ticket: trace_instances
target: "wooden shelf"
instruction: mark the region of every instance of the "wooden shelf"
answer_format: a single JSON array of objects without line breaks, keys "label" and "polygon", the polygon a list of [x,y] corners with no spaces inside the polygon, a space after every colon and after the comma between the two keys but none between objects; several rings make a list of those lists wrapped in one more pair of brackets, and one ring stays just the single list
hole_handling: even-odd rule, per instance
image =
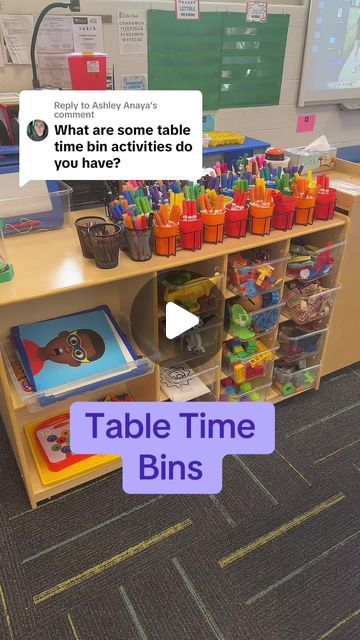
[{"label": "wooden shelf", "polygon": [[169,398],[168,397],[162,389],[160,387],[160,395],[159,399],[161,402],[168,401],[169,401]]},{"label": "wooden shelf", "polygon": [[[312,226],[303,227],[298,225],[286,233],[274,229],[269,236],[258,236],[249,234],[241,239],[225,238],[224,242],[217,244],[204,243],[201,250],[195,252],[182,250],[170,259],[154,255],[151,260],[144,262],[133,262],[128,255],[122,252],[118,268],[107,270],[97,268],[92,260],[84,259],[80,250],[78,238],[73,225],[75,219],[79,216],[79,212],[70,214],[69,221],[63,228],[46,232],[46,243],[43,233],[30,234],[21,238],[11,237],[6,240],[8,252],[15,267],[15,279],[0,288],[0,305],[7,305],[57,295],[66,292],[109,283],[156,272],[180,267],[237,252],[257,248],[324,230],[343,226],[346,222],[346,217],[338,214],[330,221],[315,220]],[[104,215],[103,208],[82,211],[80,215]],[[31,278],[29,278],[29,265],[31,265]],[[34,256],[42,257],[34,261]],[[61,246],[61,253],[56,249]]]},{"label": "wooden shelf", "polygon": [[[182,250],[170,259],[154,255],[151,260],[142,263],[132,261],[127,254],[121,252],[119,268],[108,270],[97,269],[93,261],[83,259],[73,222],[77,217],[89,215],[104,215],[103,207],[70,214],[68,224],[61,229],[21,237],[6,238],[7,248],[15,267],[15,276],[13,280],[0,287],[0,300],[2,323],[0,339],[6,338],[10,327],[21,322],[33,322],[46,317],[60,315],[102,304],[108,304],[116,315],[123,312],[129,315],[132,303],[137,292],[148,282],[153,282],[152,292],[144,303],[143,320],[152,339],[158,344],[160,326],[159,319],[165,318],[165,312],[158,308],[156,278],[160,272],[170,269],[187,268],[198,263],[200,272],[206,274],[207,260],[209,265],[217,265],[222,272],[226,271],[228,255],[253,249],[276,245],[273,253],[286,255],[291,239],[323,232],[324,238],[345,237],[348,226],[348,217],[338,214],[330,221],[316,221],[308,227],[297,226],[287,232],[273,230],[269,236],[248,235],[241,239],[225,238],[223,243],[215,245],[205,243],[200,251],[194,252]],[[36,413],[30,413],[19,397],[5,370],[3,361],[0,354],[0,388],[0,409],[32,506],[36,507],[37,503],[121,467],[121,461],[84,474],[77,478],[45,487],[41,482],[24,433],[23,425],[67,409],[70,403],[78,398],[82,400],[95,400],[104,395],[128,388],[137,400],[153,400],[168,401],[167,395],[160,388],[158,366],[153,375],[128,380],[69,399],[66,403],[52,405]],[[211,393],[218,394],[219,381],[228,376],[224,371],[217,371],[215,379],[212,371],[210,376],[214,383],[208,385]],[[288,398],[271,391],[270,401],[276,403]],[[231,299],[236,294],[225,288],[225,299]],[[289,319],[282,313],[279,322],[284,322]],[[229,334],[225,334],[224,339],[232,338]],[[31,264],[31,279],[28,273]]]},{"label": "wooden shelf", "polygon": [[314,387],[310,387],[297,392],[289,396],[285,396],[281,394],[272,387],[269,393],[267,400],[275,404],[291,398],[293,398],[297,396],[310,391],[314,389]]},{"label": "wooden shelf", "polygon": [[111,463],[103,467],[84,473],[77,477],[52,485],[43,485],[41,481],[31,452],[24,432],[22,435],[24,449],[26,457],[29,473],[29,480],[34,495],[37,502],[45,500],[77,486],[81,485],[94,479],[121,468],[122,464],[121,458],[117,461]]}]

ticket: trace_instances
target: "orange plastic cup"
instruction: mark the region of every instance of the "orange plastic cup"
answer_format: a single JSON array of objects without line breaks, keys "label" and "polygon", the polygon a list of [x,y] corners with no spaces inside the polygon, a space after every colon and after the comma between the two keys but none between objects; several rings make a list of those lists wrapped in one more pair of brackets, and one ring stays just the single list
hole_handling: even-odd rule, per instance
[{"label": "orange plastic cup", "polygon": [[155,242],[155,250],[156,254],[169,257],[171,255],[176,255],[176,241],[178,233],[178,229],[177,225],[173,225],[165,227],[155,226],[154,230]]},{"label": "orange plastic cup", "polygon": [[224,231],[225,215],[225,211],[217,213],[202,213],[202,218],[204,225],[204,242],[212,243],[217,244],[215,243],[223,242]]},{"label": "orange plastic cup", "polygon": [[297,198],[296,203],[295,219],[295,223],[301,225],[309,225],[313,223],[316,200],[316,197],[312,197],[310,198]]},{"label": "orange plastic cup", "polygon": [[261,207],[256,205],[251,205],[251,209],[250,213],[251,219],[250,230],[252,234],[259,235],[269,235],[271,227],[271,220],[274,208],[274,204],[265,207]]}]

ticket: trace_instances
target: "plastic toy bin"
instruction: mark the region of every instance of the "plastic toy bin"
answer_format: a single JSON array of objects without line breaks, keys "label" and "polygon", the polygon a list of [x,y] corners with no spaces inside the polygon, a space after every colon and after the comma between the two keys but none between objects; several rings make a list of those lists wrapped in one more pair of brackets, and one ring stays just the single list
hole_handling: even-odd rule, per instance
[{"label": "plastic toy bin", "polygon": [[286,287],[284,293],[284,298],[285,304],[283,310],[284,315],[293,320],[298,324],[306,324],[318,320],[329,320],[335,302],[337,293],[341,287],[330,288],[332,289],[325,288],[321,291],[312,295],[307,293],[307,288],[300,290],[296,288],[295,290]]},{"label": "plastic toy bin", "polygon": [[312,366],[306,366],[303,368],[298,365],[292,365],[281,360],[278,360],[274,368],[273,381],[273,386],[276,391],[285,396],[290,396],[305,390],[312,388],[316,385],[320,371],[321,364],[318,363]]},{"label": "plastic toy bin", "polygon": [[271,383],[264,385],[259,384],[256,387],[256,382],[247,382],[236,386],[231,378],[226,378],[221,381],[220,402],[265,402],[271,389]]},{"label": "plastic toy bin", "polygon": [[68,219],[70,210],[70,195],[73,189],[63,182],[59,181],[46,181],[47,192],[42,193],[42,195],[30,196],[24,194],[21,198],[18,197],[5,199],[0,197],[0,217],[4,217],[4,235],[18,235],[27,234],[31,232],[49,230],[62,227]]},{"label": "plastic toy bin", "polygon": [[285,276],[287,262],[287,258],[278,258],[266,260],[257,259],[256,252],[254,254],[243,256],[239,254],[230,255],[229,259],[227,277],[227,286],[229,290],[239,296],[248,298],[267,293],[279,288],[281,285]]},{"label": "plastic toy bin", "polygon": [[215,355],[220,349],[223,336],[223,319],[215,314],[201,317],[198,325],[173,339],[167,339],[165,334],[166,328],[166,323],[165,319],[161,320],[160,326],[161,330],[160,339],[160,359],[168,358],[174,355],[187,359],[191,366],[193,359],[204,354],[208,356],[212,354]]},{"label": "plastic toy bin", "polygon": [[234,338],[233,340],[227,341],[223,344],[222,363],[222,370],[233,380],[235,384],[242,384],[249,381],[251,382],[257,378],[263,378],[264,384],[270,381],[273,369],[273,364],[278,345],[272,347],[268,347],[259,339],[252,341],[242,341]]},{"label": "plastic toy bin", "polygon": [[306,326],[297,326],[293,321],[289,321],[281,325],[278,336],[279,346],[279,356],[287,362],[293,362],[306,357],[314,356],[320,352],[328,328],[324,328],[315,330]]},{"label": "plastic toy bin", "polygon": [[216,313],[221,303],[221,298],[219,292],[221,285],[223,274],[217,274],[208,277],[185,269],[168,271],[158,276],[158,294],[160,307],[165,311],[167,302],[172,302],[195,314],[210,313]]},{"label": "plastic toy bin", "polygon": [[[275,331],[279,322],[281,312],[282,304],[271,304],[272,294],[271,293],[246,301],[241,298],[233,298],[227,302],[226,317],[226,325],[230,334],[236,338],[242,338],[248,332],[253,332],[255,336],[259,337],[268,333]],[[268,295],[270,304],[261,308],[257,308],[256,303],[259,298],[259,304],[262,304],[262,299]],[[248,311],[254,305],[256,310]],[[243,306],[242,301],[246,308],[245,310]]]},{"label": "plastic toy bin", "polygon": [[[202,363],[199,357],[199,361],[179,360],[175,361],[171,359],[162,363],[160,373],[160,380],[162,400],[172,400],[171,392],[167,393],[166,386],[162,383],[164,380],[164,371],[163,367],[172,368],[177,371],[176,380],[176,401],[180,402],[184,401],[188,402],[197,401],[211,402],[216,401],[216,394],[217,382],[219,371],[219,365],[215,363],[215,359],[211,360],[206,363]],[[183,384],[180,383],[183,379]]]},{"label": "plastic toy bin", "polygon": [[304,245],[293,243],[290,246],[290,254],[288,259],[287,274],[303,282],[309,282],[327,275],[338,266],[346,242],[335,243],[329,243],[322,248],[318,248],[311,245]]},{"label": "plastic toy bin", "polygon": [[104,382],[96,376],[90,376],[75,383],[57,386],[45,392],[39,392],[32,390],[23,372],[21,373],[22,369],[12,344],[10,340],[1,343],[0,346],[8,374],[13,385],[14,391],[20,403],[25,406],[31,412],[37,412],[49,406],[53,406],[56,411],[55,403],[63,401],[70,397],[89,392],[98,389],[100,394],[105,392],[107,388],[117,383],[121,384],[131,379],[149,374],[154,371],[154,364],[149,358],[140,356],[130,364],[130,367],[126,365],[107,372],[107,377]]}]

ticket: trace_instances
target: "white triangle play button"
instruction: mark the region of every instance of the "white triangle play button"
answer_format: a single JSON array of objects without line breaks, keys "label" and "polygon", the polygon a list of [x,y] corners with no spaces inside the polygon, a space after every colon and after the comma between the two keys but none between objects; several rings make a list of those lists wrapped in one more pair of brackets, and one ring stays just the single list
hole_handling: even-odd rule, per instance
[{"label": "white triangle play button", "polygon": [[166,336],[168,339],[172,339],[180,335],[190,329],[199,324],[199,317],[189,312],[176,304],[172,302],[166,303]]}]

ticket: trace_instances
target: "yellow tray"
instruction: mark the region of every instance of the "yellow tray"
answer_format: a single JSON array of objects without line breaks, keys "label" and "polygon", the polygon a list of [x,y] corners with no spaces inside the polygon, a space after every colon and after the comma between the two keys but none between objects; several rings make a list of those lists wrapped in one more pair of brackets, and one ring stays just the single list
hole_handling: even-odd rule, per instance
[{"label": "yellow tray", "polygon": [[47,465],[36,442],[36,428],[46,420],[43,419],[36,422],[24,425],[24,429],[31,452],[33,456],[40,479],[43,485],[50,485],[72,479],[90,471],[98,469],[118,460],[122,460],[119,456],[113,455],[93,455],[56,472],[52,471]]}]

